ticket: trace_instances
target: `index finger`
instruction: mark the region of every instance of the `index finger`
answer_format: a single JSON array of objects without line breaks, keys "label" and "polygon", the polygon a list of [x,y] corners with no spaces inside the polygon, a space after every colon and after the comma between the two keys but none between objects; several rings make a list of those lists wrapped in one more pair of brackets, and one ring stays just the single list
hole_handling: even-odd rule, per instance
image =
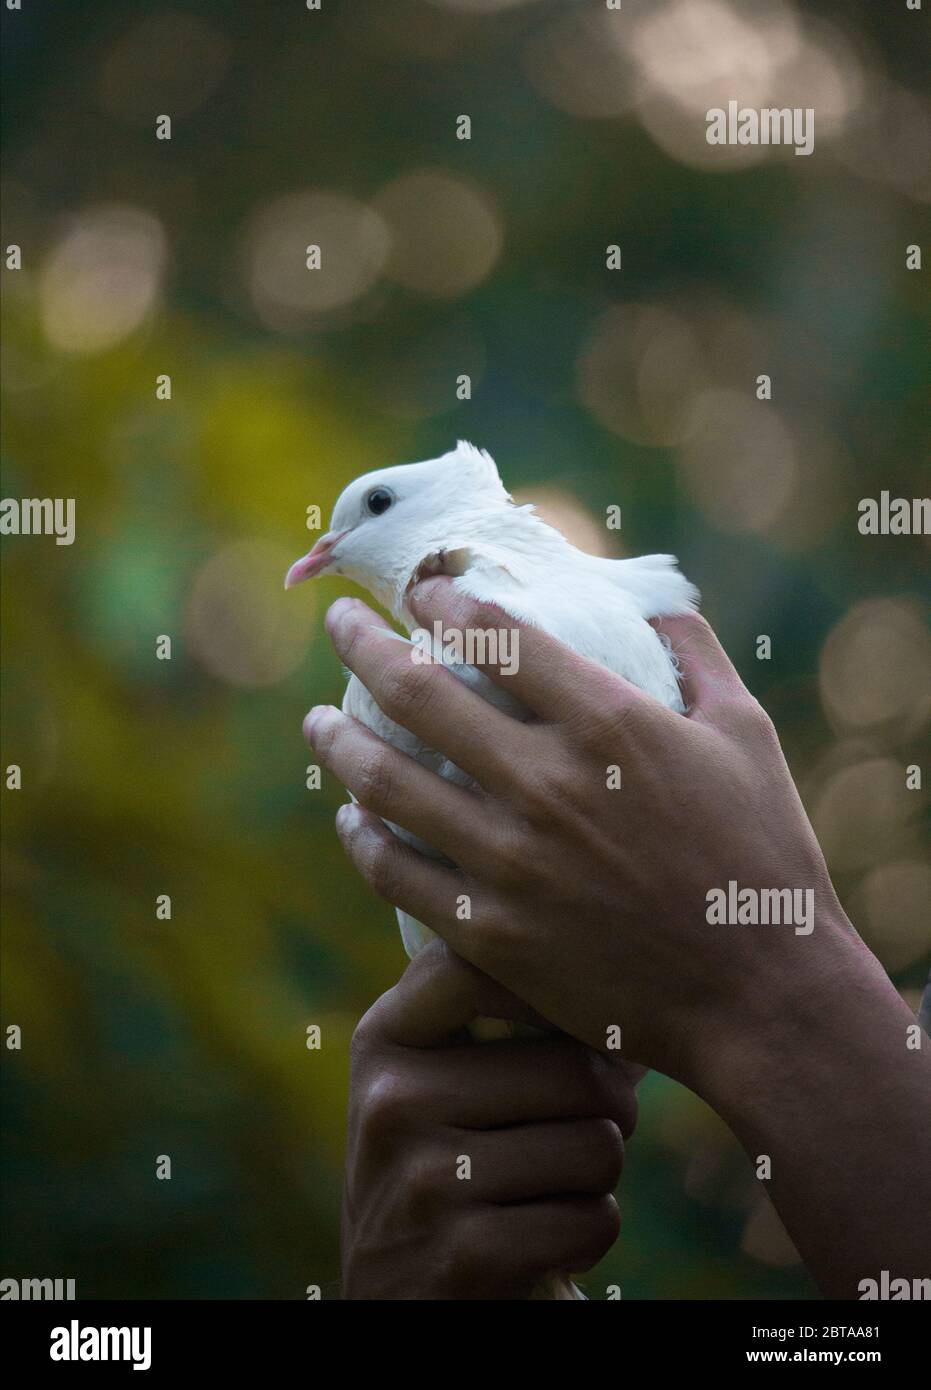
[{"label": "index finger", "polygon": [[[409,596],[409,607],[419,622],[428,627],[438,621],[445,629],[464,634],[510,630],[512,635],[506,648],[513,656],[505,668],[496,660],[476,660],[475,664],[543,720],[560,723],[590,711],[601,716],[606,707],[616,711],[633,703],[652,706],[658,704],[623,677],[584,657],[534,624],[517,619],[495,605],[471,598],[456,587],[449,577],[435,577],[418,583]],[[479,644],[486,653],[494,651],[496,644],[488,641]]]}]

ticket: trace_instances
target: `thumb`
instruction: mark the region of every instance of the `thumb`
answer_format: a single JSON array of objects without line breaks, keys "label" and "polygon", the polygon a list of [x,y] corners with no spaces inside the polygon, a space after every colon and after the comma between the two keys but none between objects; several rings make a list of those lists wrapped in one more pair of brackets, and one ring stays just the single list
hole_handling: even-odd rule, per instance
[{"label": "thumb", "polygon": [[401,1046],[434,1048],[458,1040],[467,1026],[477,1017],[500,1019],[528,1023],[549,1032],[553,1027],[502,986],[456,954],[445,942],[438,938],[431,942],[411,961],[397,985],[386,993],[374,1007],[377,1012],[376,1026],[385,1038]]}]

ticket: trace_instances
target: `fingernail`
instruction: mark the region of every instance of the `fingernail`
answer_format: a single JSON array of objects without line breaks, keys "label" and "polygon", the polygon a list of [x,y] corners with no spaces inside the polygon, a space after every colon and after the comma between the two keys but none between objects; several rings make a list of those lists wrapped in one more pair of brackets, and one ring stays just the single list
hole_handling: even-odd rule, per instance
[{"label": "fingernail", "polygon": [[303,731],[306,738],[312,743],[316,734],[327,717],[340,716],[341,712],[331,705],[319,705],[312,708],[305,717],[303,723]]},{"label": "fingernail", "polygon": [[365,605],[358,600],[350,597],[342,597],[333,603],[326,614],[325,625],[327,632],[332,636],[339,628],[353,609],[365,609]]},{"label": "fingernail", "polygon": [[351,802],[341,806],[336,813],[335,822],[337,829],[345,831],[350,829],[354,823],[358,820],[359,813],[359,809],[355,802]]}]

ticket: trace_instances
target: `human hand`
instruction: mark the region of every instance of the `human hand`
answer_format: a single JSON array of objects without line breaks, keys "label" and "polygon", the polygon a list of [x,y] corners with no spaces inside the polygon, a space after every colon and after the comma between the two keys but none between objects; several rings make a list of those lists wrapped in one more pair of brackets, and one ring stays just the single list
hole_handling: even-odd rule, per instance
[{"label": "human hand", "polygon": [[[397,985],[374,1004],[354,1035],[343,1225],[343,1292],[349,1299],[526,1299],[544,1272],[587,1270],[605,1254],[617,1237],[619,1217],[613,1194],[623,1162],[623,1139],[633,1131],[637,1107],[633,1087],[642,1071],[605,1057],[563,1035],[476,1044],[465,1027],[477,1015],[541,1023],[527,1008],[436,940],[417,956]],[[471,1178],[460,1178],[463,1157],[471,1164]]]},{"label": "human hand", "polygon": [[[509,677],[490,674],[534,712],[538,722],[523,724],[488,705],[440,666],[412,664],[407,646],[381,636],[388,627],[357,600],[339,600],[330,611],[327,628],[343,661],[360,677],[387,715],[448,756],[478,781],[480,791],[450,785],[333,708],[312,710],[306,726],[321,762],[347,785],[361,804],[340,809],[338,830],[351,859],[379,893],[432,928],[459,952],[575,1037],[602,1049],[611,1029],[620,1028],[622,1051],[701,1090],[715,1050],[768,1030],[775,1009],[791,1017],[790,998],[839,966],[838,949],[858,949],[834,894],[821,852],[792,782],[770,720],[746,689],[705,621],[694,615],[662,623],[682,664],[689,715],[685,718],[541,632],[463,596],[447,579],[418,585],[410,602],[418,621],[461,631],[510,625],[520,630],[520,669]],[[734,880],[741,887],[811,890],[816,931],[799,936],[790,925],[751,928],[708,923],[706,895]],[[387,831],[382,815],[442,850],[455,867],[426,860]],[[468,920],[457,909],[464,895],[471,904]]]}]

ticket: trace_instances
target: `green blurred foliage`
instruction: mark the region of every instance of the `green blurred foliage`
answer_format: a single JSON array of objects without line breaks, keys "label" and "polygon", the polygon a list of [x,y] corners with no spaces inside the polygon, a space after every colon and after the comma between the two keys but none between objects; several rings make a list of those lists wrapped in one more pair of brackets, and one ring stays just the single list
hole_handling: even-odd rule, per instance
[{"label": "green blurred foliage", "polygon": [[[213,87],[161,147],[153,136],[160,81],[183,104],[170,59],[152,52],[150,116],[120,119],[101,97],[101,73],[126,33],[170,11],[147,0],[62,7],[33,0],[18,17],[5,13],[5,242],[24,245],[24,270],[3,273],[7,366],[2,495],[76,498],[77,543],[9,537],[3,545],[4,763],[23,766],[23,790],[3,792],[3,1024],[23,1027],[22,1052],[4,1052],[4,1275],[77,1277],[79,1297],[300,1298],[310,1282],[334,1291],[349,1039],[358,1017],[405,965],[393,919],[348,870],[332,828],[342,789],[306,790],[301,718],[313,702],[339,700],[343,677],[321,629],[335,583],[283,594],[285,565],[307,548],[306,507],[328,509],[345,482],[373,466],[435,455],[460,435],[492,450],[511,488],[556,487],[597,518],[620,501],[628,551],[675,550],[747,682],[773,713],[807,799],[840,737],[818,694],[819,657],[830,629],[862,598],[917,601],[921,540],[859,537],[855,502],[881,488],[920,496],[922,347],[928,297],[903,266],[905,244],[920,240],[918,202],[825,156],[719,174],[697,169],[661,150],[633,117],[577,119],[543,101],[522,66],[523,47],[563,10],[533,3],[479,19],[404,0],[393,28],[367,4],[174,3],[171,12],[204,20],[225,56]],[[747,363],[746,391],[771,362],[782,415],[799,434],[801,479],[785,526],[762,533],[717,524],[683,484],[675,450],[606,429],[580,400],[576,365],[595,324],[613,304],[657,300],[703,322],[712,301],[765,326],[766,364]],[[492,197],[505,235],[501,258],[471,293],[438,299],[384,280],[343,314],[272,327],[252,305],[242,264],[243,227],[275,198],[311,187],[366,200],[393,177],[423,166],[458,171]],[[649,1077],[623,1183],[624,1234],[588,1283],[594,1297],[617,1281],[627,1297],[808,1297],[811,1285],[764,1215],[750,1163],[708,1109],[671,1081]],[[41,276],[75,215],[112,202],[145,209],[163,228],[168,260],[157,302],[135,328],[96,352],[50,342]],[[913,42],[864,7],[806,5],[841,24],[875,68],[911,85]],[[832,866],[848,903],[877,864],[911,861],[923,839],[916,798],[876,848]],[[905,719],[864,746],[901,764],[917,761],[921,726]],[[841,463],[806,491],[806,429]],[[889,957],[904,988],[920,984],[927,953],[898,947]],[[477,378],[474,400],[457,403],[451,384],[457,343]],[[605,274],[604,246],[622,238],[624,274]],[[458,145],[452,134],[458,112],[473,112],[475,137]],[[172,402],[155,400],[155,377],[172,373]],[[756,634],[773,636],[773,660],[755,660]],[[172,1181],[154,1180],[158,1154],[172,1156]],[[158,635],[172,636],[172,660],[155,660]],[[310,1023],[323,1027],[322,1050],[305,1048]],[[156,920],[156,897],[171,895],[171,921]],[[823,525],[793,526],[824,504]]]}]

